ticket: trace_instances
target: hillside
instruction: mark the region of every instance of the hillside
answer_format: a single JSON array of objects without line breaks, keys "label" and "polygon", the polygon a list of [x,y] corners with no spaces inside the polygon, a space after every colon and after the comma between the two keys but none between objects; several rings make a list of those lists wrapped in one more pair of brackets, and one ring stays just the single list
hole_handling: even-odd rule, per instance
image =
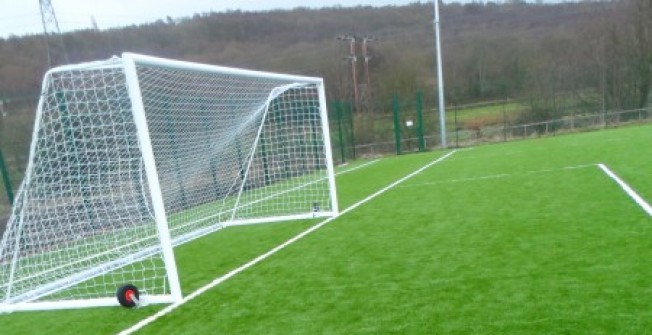
[{"label": "hillside", "polygon": [[[231,66],[323,76],[326,80],[330,98],[349,97],[350,65],[342,58],[348,55],[348,45],[334,38],[347,33],[376,36],[377,40],[371,43],[370,69],[374,96],[378,99],[388,99],[395,93],[411,92],[418,88],[428,90],[434,89],[434,38],[432,28],[432,5],[416,3],[408,6],[392,7],[325,8],[320,10],[298,9],[290,11],[208,13],[187,18],[105,31],[80,31],[62,36],[72,62],[103,59],[127,50],[160,56]],[[643,0],[633,0],[622,2],[590,2],[547,5],[523,4],[446,4],[441,9],[445,74],[448,98],[462,102],[531,94],[540,96],[550,90],[597,89],[595,77],[608,59],[617,56],[608,54],[604,44],[617,43],[634,48],[650,39],[649,33],[637,42],[635,20],[620,20],[630,14],[629,4]],[[33,94],[38,90],[47,62],[42,35],[19,38],[0,39],[0,99]],[[649,30],[651,20],[643,18],[642,22]]]}]

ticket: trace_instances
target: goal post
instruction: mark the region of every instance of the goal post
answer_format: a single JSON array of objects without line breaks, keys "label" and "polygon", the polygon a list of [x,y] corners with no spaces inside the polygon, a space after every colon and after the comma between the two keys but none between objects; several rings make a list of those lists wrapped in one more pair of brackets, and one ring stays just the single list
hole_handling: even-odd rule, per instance
[{"label": "goal post", "polygon": [[323,80],[318,78],[254,71],[164,59],[129,53],[108,60],[63,66],[51,70],[45,75],[34,128],[28,167],[0,245],[0,312],[118,305],[115,292],[126,284],[140,289],[140,303],[170,303],[183,299],[173,247],[229,226],[335,216],[338,210]]},{"label": "goal post", "polygon": [[136,126],[138,141],[140,146],[145,173],[151,194],[151,199],[157,231],[166,272],[169,281],[170,293],[174,301],[179,301],[182,297],[176,264],[172,250],[172,246],[170,233],[160,185],[151,140],[151,136],[147,122],[146,113],[138,80],[138,75],[134,59],[128,55],[123,55],[124,70],[126,83],[128,90],[134,122]]}]

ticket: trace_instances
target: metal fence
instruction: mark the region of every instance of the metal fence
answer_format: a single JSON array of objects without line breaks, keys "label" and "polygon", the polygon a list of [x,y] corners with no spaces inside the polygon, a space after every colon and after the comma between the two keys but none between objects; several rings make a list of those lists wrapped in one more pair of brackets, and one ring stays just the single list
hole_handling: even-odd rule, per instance
[{"label": "metal fence", "polygon": [[[330,125],[334,159],[337,164],[363,157],[399,154],[440,148],[440,135],[438,114],[436,110],[424,110],[421,94],[417,94],[412,98],[401,100],[397,98],[379,105],[373,112],[354,113],[350,103],[339,101],[329,103]],[[460,147],[472,146],[478,144],[548,136],[565,133],[615,127],[626,124],[652,122],[652,107],[643,109],[576,114],[567,115],[556,119],[539,122],[519,122],[523,117],[518,116],[528,115],[526,110],[505,110],[504,103],[502,116],[486,119],[479,123],[476,119],[465,118],[458,120],[458,111],[454,107],[447,111],[447,139],[449,146]],[[0,180],[8,179],[15,193],[21,181],[27,164],[29,147],[37,101],[34,97],[2,100],[0,111],[0,150],[4,158],[4,172],[0,170]],[[10,214],[9,198],[11,194],[4,186],[5,182],[0,182],[0,234]]]},{"label": "metal fence", "polygon": [[[38,95],[22,97],[16,97],[9,99],[0,99],[0,156],[2,156],[0,160],[0,232],[2,231],[10,213],[10,203],[9,199],[17,189],[22,178],[28,159],[29,146],[32,133],[35,112],[38,101]],[[8,191],[5,185],[11,184],[14,192]]]},{"label": "metal fence", "polygon": [[[331,126],[334,154],[336,163],[340,163],[360,157],[368,157],[392,154],[401,154],[410,152],[435,149],[440,147],[440,132],[436,111],[423,112],[422,120],[419,125],[419,108],[414,108],[404,105],[393,113],[347,115],[343,117],[331,111],[331,121],[335,126]],[[470,122],[456,122],[453,109],[447,113],[447,142],[450,147],[463,147],[486,143],[500,142],[561,134],[566,133],[616,127],[628,124],[652,122],[652,107],[642,109],[618,111],[610,111],[570,115],[555,119],[538,122],[523,123],[514,115],[502,118],[495,122],[490,122],[479,126]],[[345,128],[345,134],[339,131]]]},{"label": "metal fence", "polygon": [[600,129],[620,126],[630,123],[652,122],[652,107],[644,109],[602,112],[594,114],[572,115],[562,118],[533,123],[492,125],[476,129],[457,128],[448,134],[450,140],[449,143],[453,143],[456,147],[476,145],[482,143],[488,143],[555,135],[561,133],[565,133]]}]

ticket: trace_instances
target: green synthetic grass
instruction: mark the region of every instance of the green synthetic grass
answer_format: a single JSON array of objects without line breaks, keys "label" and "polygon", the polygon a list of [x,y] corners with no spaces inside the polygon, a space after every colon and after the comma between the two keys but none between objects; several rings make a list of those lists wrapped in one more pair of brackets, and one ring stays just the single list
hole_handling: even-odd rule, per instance
[{"label": "green synthetic grass", "polygon": [[[239,202],[236,219],[258,218],[274,214],[279,215],[304,213],[310,216],[311,204],[316,201],[322,210],[332,211],[329,195],[326,190],[328,181],[325,170],[305,171],[304,174],[275,182],[255,189],[252,194],[245,194],[242,198],[230,196],[171,214],[168,219],[171,235],[173,239],[191,231],[212,226],[218,223],[228,221],[233,213],[232,208]],[[32,255],[20,257],[12,288],[13,296],[19,296],[34,287],[34,267],[29,265],[42,263],[44,259],[53,259],[49,267],[40,271],[36,278],[44,280],[41,284],[71,276],[101,261],[114,260],[118,257],[156,244],[157,236],[155,224],[151,221],[134,227],[130,226],[95,236],[86,236],[82,241],[71,240],[59,249],[47,250],[40,250]],[[63,291],[48,295],[45,299],[53,301],[72,297],[80,298],[106,297],[108,292],[113,292],[115,283],[105,282],[106,277],[113,277],[118,282],[129,282],[153,294],[165,294],[164,273],[164,266],[158,251],[152,250],[149,256],[155,256],[129,265],[126,270],[121,267],[105,275],[90,279]],[[66,254],[87,254],[88,245],[101,245],[92,256],[96,259],[85,258],[71,263]],[[0,272],[10,270],[11,263],[0,264]],[[132,238],[140,235],[139,239]]]},{"label": "green synthetic grass", "polygon": [[[137,334],[376,334],[380,333],[449,334],[643,334],[652,330],[652,265],[648,264],[652,249],[652,219],[594,164],[603,162],[650,202],[652,198],[652,125],[642,126],[467,148],[350,212],[252,268],[236,276],[143,329]],[[185,295],[320,221],[307,221],[229,228],[175,249]],[[2,334],[115,334],[163,307],[152,306],[140,309],[102,308],[71,311],[27,312],[0,316]],[[444,154],[436,152],[388,158],[337,178],[340,206],[342,210]]]}]

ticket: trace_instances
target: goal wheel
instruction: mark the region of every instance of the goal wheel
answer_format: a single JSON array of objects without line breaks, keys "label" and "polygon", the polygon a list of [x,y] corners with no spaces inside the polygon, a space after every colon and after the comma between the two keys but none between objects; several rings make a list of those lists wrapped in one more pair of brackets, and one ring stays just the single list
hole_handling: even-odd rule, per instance
[{"label": "goal wheel", "polygon": [[137,306],[139,302],[139,292],[138,288],[131,284],[126,285],[122,286],[117,290],[117,298],[120,304],[124,307],[128,308],[132,308]]}]

